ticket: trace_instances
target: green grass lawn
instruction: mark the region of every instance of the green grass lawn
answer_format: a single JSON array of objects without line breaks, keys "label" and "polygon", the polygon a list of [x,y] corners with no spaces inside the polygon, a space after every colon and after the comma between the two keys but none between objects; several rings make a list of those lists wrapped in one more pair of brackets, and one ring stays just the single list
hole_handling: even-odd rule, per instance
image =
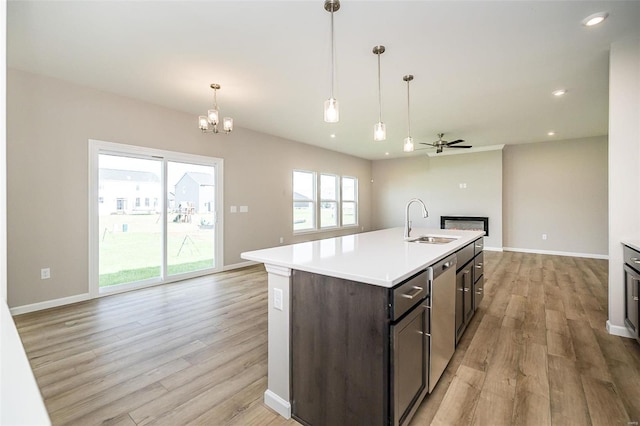
[{"label": "green grass lawn", "polygon": [[[99,224],[101,232],[99,247],[99,281],[101,287],[139,281],[160,276],[160,267],[162,256],[162,229],[158,214],[152,215],[115,215],[101,216]],[[194,216],[191,223],[175,223],[171,220],[168,224],[167,252],[168,274],[172,275],[210,268],[214,266],[214,229],[203,229],[198,226],[201,220],[213,220],[205,216]]]}]

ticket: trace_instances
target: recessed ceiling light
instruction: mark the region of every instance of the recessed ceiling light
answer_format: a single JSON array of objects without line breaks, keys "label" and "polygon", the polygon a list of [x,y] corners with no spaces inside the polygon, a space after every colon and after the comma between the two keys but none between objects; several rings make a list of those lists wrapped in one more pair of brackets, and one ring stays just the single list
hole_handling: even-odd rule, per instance
[{"label": "recessed ceiling light", "polygon": [[336,134],[332,133],[331,135],[330,133],[330,138],[336,138]]},{"label": "recessed ceiling light", "polygon": [[608,13],[606,12],[599,12],[591,15],[585,18],[582,22],[583,25],[589,27],[597,25],[601,23],[608,17]]},{"label": "recessed ceiling light", "polygon": [[567,92],[567,90],[565,89],[559,89],[554,91],[553,90],[552,94],[557,97],[560,97],[566,94]]},{"label": "recessed ceiling light", "polygon": [[385,152],[385,156],[388,156],[389,154],[389,152]]},{"label": "recessed ceiling light", "polygon": [[549,136],[555,136],[556,134],[556,132],[554,131],[550,131],[546,134]]}]

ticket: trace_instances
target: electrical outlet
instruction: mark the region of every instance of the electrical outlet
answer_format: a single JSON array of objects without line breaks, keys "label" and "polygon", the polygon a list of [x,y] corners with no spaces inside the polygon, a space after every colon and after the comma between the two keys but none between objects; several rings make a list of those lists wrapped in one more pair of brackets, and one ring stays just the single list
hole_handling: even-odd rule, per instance
[{"label": "electrical outlet", "polygon": [[282,244],[284,243],[284,238],[282,237],[279,238],[279,243]]},{"label": "electrical outlet", "polygon": [[274,306],[274,308],[279,310],[282,311],[283,309],[283,291],[282,289],[274,288],[274,295],[273,293],[274,298],[273,302]]},{"label": "electrical outlet", "polygon": [[41,271],[41,278],[42,280],[51,278],[50,277],[50,268],[42,268]]},{"label": "electrical outlet", "polygon": [[547,234],[542,234],[542,240],[547,240]]}]

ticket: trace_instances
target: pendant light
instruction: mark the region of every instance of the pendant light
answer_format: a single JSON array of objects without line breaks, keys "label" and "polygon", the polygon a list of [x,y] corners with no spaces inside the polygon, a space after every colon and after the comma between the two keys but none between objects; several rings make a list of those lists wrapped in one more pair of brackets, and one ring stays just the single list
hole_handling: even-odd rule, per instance
[{"label": "pendant light", "polygon": [[404,140],[403,150],[406,152],[410,152],[414,151],[414,147],[413,140],[411,136],[410,117],[410,94],[409,83],[413,80],[414,76],[412,75],[406,75],[402,78],[407,84],[407,100],[408,122],[408,136]]},{"label": "pendant light", "polygon": [[335,52],[334,29],[334,18],[333,16],[334,12],[338,11],[340,7],[340,0],[325,0],[324,5],[325,10],[331,13],[331,91],[330,98],[324,102],[324,121],[330,123],[335,123],[339,121],[339,107],[337,99],[334,98],[335,74]]},{"label": "pendant light", "polygon": [[373,54],[377,55],[378,63],[378,89],[379,111],[379,122],[375,124],[374,129],[374,141],[382,141],[386,139],[386,125],[382,122],[381,113],[381,89],[380,66],[380,55],[385,52],[385,46],[379,45],[373,48]]}]

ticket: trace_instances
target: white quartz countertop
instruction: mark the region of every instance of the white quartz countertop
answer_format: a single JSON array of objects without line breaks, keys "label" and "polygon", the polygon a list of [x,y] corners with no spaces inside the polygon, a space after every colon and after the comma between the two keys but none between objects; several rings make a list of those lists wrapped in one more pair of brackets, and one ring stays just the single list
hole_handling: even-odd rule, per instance
[{"label": "white quartz countertop", "polygon": [[423,244],[404,241],[402,228],[387,229],[320,240],[245,252],[240,255],[243,259],[340,278],[391,288],[400,282],[484,235],[484,231],[469,231],[419,228],[413,229],[411,233],[412,238],[424,235],[434,235],[450,237],[456,237],[455,241],[444,244]]}]

